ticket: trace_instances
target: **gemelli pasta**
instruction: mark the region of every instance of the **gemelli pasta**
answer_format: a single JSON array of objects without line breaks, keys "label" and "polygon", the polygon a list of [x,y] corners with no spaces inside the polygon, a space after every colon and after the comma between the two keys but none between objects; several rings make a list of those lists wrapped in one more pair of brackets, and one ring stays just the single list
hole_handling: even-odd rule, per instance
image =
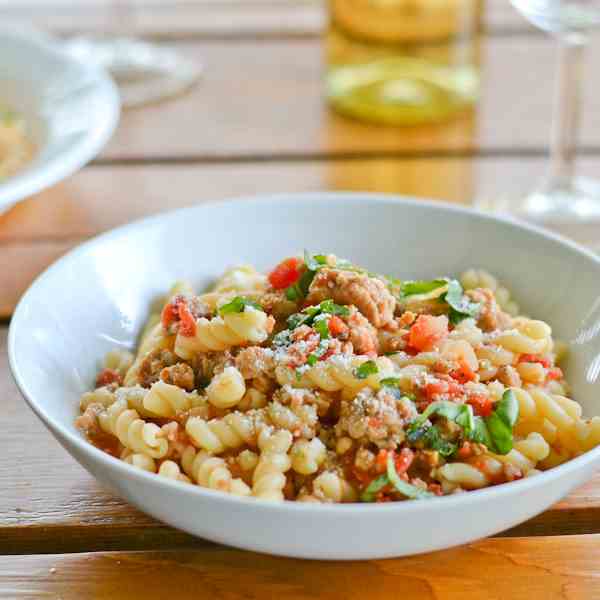
[{"label": "gemelli pasta", "polygon": [[543,321],[522,317],[513,296],[495,277],[480,269],[470,269],[458,279],[445,278],[423,281],[403,281],[373,273],[333,255],[306,255],[284,259],[266,276],[249,266],[230,268],[208,293],[197,295],[190,284],[179,281],[150,316],[134,354],[119,348],[108,353],[93,390],[82,394],[77,427],[98,447],[133,466],[185,485],[196,485],[222,492],[272,501],[335,502],[381,502],[420,499],[469,491],[534,476],[600,444],[600,417],[584,420],[580,405],[568,397],[569,387],[557,362],[565,353],[566,345],[553,339],[551,327]]}]

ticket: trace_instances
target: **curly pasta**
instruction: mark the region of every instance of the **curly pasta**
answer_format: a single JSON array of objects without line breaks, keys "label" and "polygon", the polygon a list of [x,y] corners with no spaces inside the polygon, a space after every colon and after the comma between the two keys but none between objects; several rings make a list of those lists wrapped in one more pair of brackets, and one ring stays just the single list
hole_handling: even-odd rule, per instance
[{"label": "curly pasta", "polygon": [[316,477],[313,483],[313,495],[324,501],[335,502],[353,502],[358,498],[355,490],[352,485],[337,473],[332,471],[325,471]]},{"label": "curly pasta", "polygon": [[267,339],[270,328],[267,314],[248,305],[243,312],[226,314],[222,316],[216,316],[211,319],[201,318],[196,322],[196,331],[194,336],[186,336],[178,333],[175,341],[174,352],[183,359],[190,359],[198,352],[220,351],[247,343],[261,343]]},{"label": "curly pasta", "polygon": [[234,449],[246,444],[252,446],[257,446],[257,425],[262,423],[263,412],[258,411],[251,413],[236,412],[225,415],[224,418],[207,421],[199,417],[190,417],[187,421],[185,429],[194,444],[212,454],[218,454],[223,452],[227,449]]},{"label": "curly pasta", "polygon": [[286,483],[285,473],[291,468],[291,460],[287,453],[292,443],[292,435],[287,431],[279,431],[275,432],[268,428],[264,428],[259,436],[258,443],[261,453],[258,463],[254,469],[252,481],[252,495],[263,500],[276,501],[284,500],[283,489]]},{"label": "curly pasta", "polygon": [[218,408],[230,408],[238,404],[242,399],[246,392],[245,380],[238,369],[234,367],[226,367],[222,372],[216,375],[206,389],[207,398],[210,403]]},{"label": "curly pasta", "polygon": [[425,498],[502,484],[547,470],[600,445],[600,416],[584,420],[581,406],[570,397],[569,385],[557,361],[566,351],[566,344],[553,340],[551,327],[543,321],[522,316],[508,291],[489,273],[476,269],[463,273],[462,282],[446,277],[430,280],[402,281],[373,273],[330,254],[283,259],[267,277],[248,266],[230,268],[208,293],[197,296],[189,283],[179,282],[153,306],[135,354],[119,349],[109,352],[96,379],[96,389],[81,396],[76,426],[93,444],[133,466],[172,479],[228,493],[272,501],[337,502],[383,502]]},{"label": "curly pasta", "polygon": [[148,423],[139,418],[137,411],[128,408],[127,402],[123,399],[115,402],[103,412],[99,414],[98,420],[101,428],[106,432],[114,435],[118,438],[122,445],[136,453],[144,454],[152,458],[161,458],[166,455],[168,448],[168,440],[158,436],[160,429],[155,423]]},{"label": "curly pasta", "polygon": [[505,312],[512,316],[518,315],[520,311],[518,304],[512,298],[508,289],[500,285],[497,279],[485,270],[477,269],[470,269],[461,275],[460,280],[465,290],[480,288],[487,288],[494,292],[497,302]]},{"label": "curly pasta", "polygon": [[309,441],[302,439],[295,441],[290,451],[291,463],[291,468],[299,474],[308,475],[316,473],[326,458],[326,447],[319,438],[315,438]]},{"label": "curly pasta", "polygon": [[121,455],[121,459],[129,464],[138,468],[152,473],[156,473],[156,465],[154,459],[144,454],[136,453],[127,450]]},{"label": "curly pasta", "polygon": [[238,478],[233,478],[231,472],[224,459],[213,456],[201,450],[197,452],[193,447],[188,446],[183,453],[181,460],[182,467],[187,475],[200,486],[219,491],[228,493],[239,496],[249,496],[251,493],[249,486],[242,480]]},{"label": "curly pasta", "polygon": [[241,265],[226,270],[216,283],[214,287],[214,292],[222,293],[225,292],[234,292],[246,294],[249,292],[262,292],[266,290],[268,284],[267,277],[259,272],[253,267],[249,265]]},{"label": "curly pasta", "polygon": [[181,471],[179,466],[175,461],[167,460],[162,462],[158,470],[158,475],[170,479],[187,483],[191,483],[190,479],[185,475]]},{"label": "curly pasta", "polygon": [[155,415],[166,418],[174,417],[177,413],[188,410],[193,407],[198,407],[206,404],[206,399],[200,396],[195,392],[187,392],[181,388],[164,382],[159,380],[148,390],[143,399],[143,407],[148,411]]},{"label": "curly pasta", "polygon": [[317,388],[329,392],[339,391],[345,388],[357,393],[361,389],[368,386],[378,389],[380,380],[385,378],[395,376],[394,364],[386,357],[378,357],[375,362],[378,371],[363,378],[357,376],[357,369],[366,361],[360,357],[347,359],[344,358],[320,362],[315,365],[304,370],[300,375],[290,368],[280,365],[276,367],[275,372],[276,379],[281,386],[288,385],[298,388]]}]

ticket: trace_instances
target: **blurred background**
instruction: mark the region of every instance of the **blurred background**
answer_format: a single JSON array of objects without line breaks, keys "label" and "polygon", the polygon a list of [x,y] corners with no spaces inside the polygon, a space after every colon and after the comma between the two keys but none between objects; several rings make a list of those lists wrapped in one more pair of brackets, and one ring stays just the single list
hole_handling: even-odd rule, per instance
[{"label": "blurred background", "polygon": [[[506,0],[402,0],[403,20],[394,19],[397,1],[379,2],[377,15],[358,0],[167,0],[0,0],[0,22],[26,23],[52,33],[64,44],[78,37],[132,37],[167,49],[189,70],[191,65],[199,70],[176,96],[124,110],[116,134],[98,158],[76,175],[13,208],[0,219],[0,246],[9,258],[23,265],[22,272],[1,275],[0,284],[13,290],[0,309],[6,312],[35,273],[79,241],[116,225],[157,211],[244,194],[325,189],[389,192],[469,204],[519,197],[530,191],[544,173],[547,162],[557,63],[556,39],[533,26]],[[592,176],[600,163],[600,118],[594,85],[586,85],[583,92],[578,171]],[[588,81],[600,67],[599,40],[592,35],[585,68]],[[399,68],[406,75],[400,85],[393,74]],[[431,60],[446,65],[441,71],[431,67]]]}]

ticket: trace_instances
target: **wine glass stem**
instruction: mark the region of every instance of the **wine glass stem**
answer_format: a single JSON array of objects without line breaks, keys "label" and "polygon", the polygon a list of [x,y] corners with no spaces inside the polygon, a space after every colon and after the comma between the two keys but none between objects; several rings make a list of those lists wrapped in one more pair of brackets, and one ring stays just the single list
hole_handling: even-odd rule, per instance
[{"label": "wine glass stem", "polygon": [[577,33],[559,35],[559,66],[556,89],[556,99],[551,146],[551,154],[549,178],[549,183],[551,187],[564,189],[569,187],[573,177],[581,103],[582,71],[583,52],[587,41],[584,35]]}]

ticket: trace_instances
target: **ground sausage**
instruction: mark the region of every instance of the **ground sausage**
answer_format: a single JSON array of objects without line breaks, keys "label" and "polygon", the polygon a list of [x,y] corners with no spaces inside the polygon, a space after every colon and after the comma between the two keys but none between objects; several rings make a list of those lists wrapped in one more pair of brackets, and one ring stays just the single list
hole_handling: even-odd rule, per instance
[{"label": "ground sausage", "polygon": [[392,321],[396,302],[394,297],[381,280],[359,273],[329,269],[322,269],[317,274],[312,282],[306,302],[312,305],[317,304],[326,299],[333,299],[337,304],[355,305],[362,314],[376,327],[381,327]]},{"label": "ground sausage", "polygon": [[499,329],[507,329],[511,327],[512,323],[512,318],[499,307],[492,291],[486,288],[476,288],[478,289],[468,290],[465,294],[474,302],[481,304],[477,319],[478,325],[483,331],[493,331]]},{"label": "ground sausage", "polygon": [[161,371],[166,367],[172,366],[177,362],[177,358],[173,352],[163,349],[155,349],[149,353],[142,361],[140,365],[137,377],[138,383],[143,387],[149,387],[159,379]]},{"label": "ground sausage", "polygon": [[177,364],[164,368],[160,373],[160,379],[166,383],[174,385],[189,391],[193,390],[195,386],[195,375],[193,370],[187,363],[177,363]]}]

